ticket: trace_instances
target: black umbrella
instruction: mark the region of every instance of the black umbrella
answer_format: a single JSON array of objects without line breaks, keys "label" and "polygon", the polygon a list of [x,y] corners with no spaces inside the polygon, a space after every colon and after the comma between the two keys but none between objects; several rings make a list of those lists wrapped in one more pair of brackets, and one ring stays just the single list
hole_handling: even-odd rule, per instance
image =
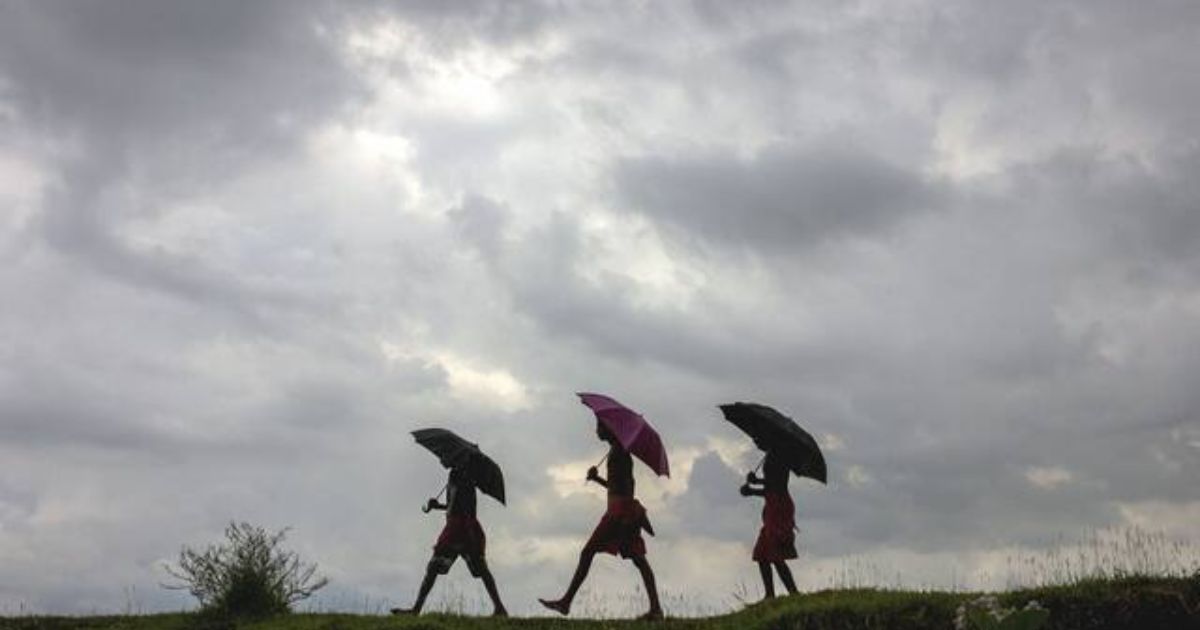
[{"label": "black umbrella", "polygon": [[449,430],[437,428],[415,430],[412,434],[416,441],[436,455],[443,466],[449,469],[464,468],[476,483],[476,488],[505,505],[505,491],[503,475],[498,465],[490,458],[479,450],[478,445],[464,439]]},{"label": "black umbrella", "polygon": [[784,455],[792,471],[799,476],[812,478],[823,483],[827,482],[826,463],[818,445],[814,438],[792,420],[771,407],[755,403],[738,402],[719,406],[726,419],[767,448],[776,449]]}]

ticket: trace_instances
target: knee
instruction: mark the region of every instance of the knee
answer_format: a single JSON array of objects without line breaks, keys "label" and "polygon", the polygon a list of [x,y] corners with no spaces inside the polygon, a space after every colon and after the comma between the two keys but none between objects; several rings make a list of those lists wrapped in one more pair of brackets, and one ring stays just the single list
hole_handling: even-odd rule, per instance
[{"label": "knee", "polygon": [[435,556],[428,561],[426,568],[426,578],[436,578],[437,575],[442,575],[448,573],[449,566],[444,559],[441,559]]}]

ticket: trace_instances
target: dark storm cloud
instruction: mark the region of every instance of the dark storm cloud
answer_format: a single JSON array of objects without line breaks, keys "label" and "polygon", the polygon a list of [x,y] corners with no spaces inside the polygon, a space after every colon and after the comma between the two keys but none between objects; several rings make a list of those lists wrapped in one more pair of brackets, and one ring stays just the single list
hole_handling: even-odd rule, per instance
[{"label": "dark storm cloud", "polygon": [[[335,32],[322,34],[320,28],[337,29],[336,15],[322,3],[263,2],[250,4],[224,1],[197,3],[126,2],[116,11],[110,6],[51,1],[6,3],[3,73],[12,86],[11,96],[28,119],[51,126],[47,131],[109,137],[189,150],[227,143],[266,147],[342,103],[356,86],[333,51]],[[92,156],[123,163],[127,155]],[[119,145],[97,147],[108,150],[124,148]]]},{"label": "dark storm cloud", "polygon": [[1085,150],[1068,151],[1041,162],[1014,169],[1018,184],[1066,211],[1073,211],[1092,223],[1098,246],[1109,261],[1157,266],[1164,273],[1174,265],[1195,262],[1200,241],[1200,185],[1192,175],[1200,165],[1200,151],[1194,147],[1186,151],[1161,155],[1154,167],[1130,158],[1107,158]]},{"label": "dark storm cloud", "polygon": [[[256,295],[241,281],[210,269],[203,261],[130,249],[120,238],[120,219],[161,214],[160,204],[203,196],[208,188],[262,159],[278,155],[305,129],[359,95],[358,86],[337,55],[338,15],[321,3],[126,3],[118,10],[98,4],[61,2],[18,2],[5,5],[9,17],[0,28],[0,71],[10,87],[9,98],[23,123],[50,140],[77,144],[69,157],[49,156],[60,169],[59,183],[49,195],[38,224],[48,244],[94,270],[188,299],[209,300],[243,310],[257,298],[272,300],[272,295]],[[121,198],[122,190],[136,188],[136,197]]]},{"label": "dark storm cloud", "polygon": [[724,156],[697,159],[690,156],[674,160],[653,157],[621,161],[615,169],[616,187],[621,198],[633,208],[686,233],[695,233],[711,241],[728,241],[750,249],[802,251],[830,239],[858,236],[869,237],[913,215],[942,205],[945,192],[913,170],[899,167],[873,155],[832,140],[803,147],[773,147],[746,161]]}]

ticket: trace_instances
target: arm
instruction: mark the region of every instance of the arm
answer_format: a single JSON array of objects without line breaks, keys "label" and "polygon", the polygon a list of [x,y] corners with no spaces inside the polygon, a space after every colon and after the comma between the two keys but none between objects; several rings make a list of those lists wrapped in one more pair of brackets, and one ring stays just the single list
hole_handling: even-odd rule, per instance
[{"label": "arm", "polygon": [[765,479],[757,476],[753,471],[747,474],[745,483],[740,487],[739,491],[742,496],[765,496]]},{"label": "arm", "polygon": [[599,476],[597,467],[593,466],[588,469],[587,474],[587,480],[595,482],[603,487],[607,488],[608,486],[607,480]]},{"label": "arm", "polygon": [[453,503],[457,492],[456,484],[452,483],[447,483],[447,497],[444,503],[438,501],[436,497],[430,498],[424,507],[422,508],[423,512],[427,513],[433,510],[447,510],[449,505]]},{"label": "arm", "polygon": [[765,489],[752,487],[748,482],[740,487],[739,491],[742,496],[765,496]]}]

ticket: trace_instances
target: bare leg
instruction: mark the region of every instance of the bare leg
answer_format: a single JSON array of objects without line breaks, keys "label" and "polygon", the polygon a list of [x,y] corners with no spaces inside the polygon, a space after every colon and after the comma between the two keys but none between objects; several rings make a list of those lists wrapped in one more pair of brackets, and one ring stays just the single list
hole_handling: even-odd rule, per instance
[{"label": "bare leg", "polygon": [[494,608],[493,616],[502,617],[507,617],[508,613],[501,600],[496,586],[494,578],[485,560],[481,558],[478,561],[481,569],[479,577],[483,582],[488,594],[492,601]]},{"label": "bare leg", "polygon": [[585,548],[581,553],[576,570],[566,592],[562,598],[554,601],[543,599],[538,599],[544,606],[561,614],[568,615],[574,598],[585,579],[589,571],[595,552]]},{"label": "bare leg", "polygon": [[774,581],[770,563],[766,562],[759,562],[758,564],[764,587],[764,600],[775,597]]},{"label": "bare leg", "polygon": [[775,568],[790,595],[795,595],[798,591],[791,572],[785,561],[780,560],[774,563]]},{"label": "bare leg", "polygon": [[659,599],[654,572],[644,556],[635,556],[631,560],[640,572],[649,600],[650,610],[640,619],[651,620],[663,619],[663,613]]},{"label": "bare leg", "polygon": [[438,574],[431,560],[423,580],[420,586],[417,598],[412,608],[408,609],[396,608],[391,609],[391,613],[398,615],[406,614],[419,615],[423,607],[427,597],[436,579]]}]

